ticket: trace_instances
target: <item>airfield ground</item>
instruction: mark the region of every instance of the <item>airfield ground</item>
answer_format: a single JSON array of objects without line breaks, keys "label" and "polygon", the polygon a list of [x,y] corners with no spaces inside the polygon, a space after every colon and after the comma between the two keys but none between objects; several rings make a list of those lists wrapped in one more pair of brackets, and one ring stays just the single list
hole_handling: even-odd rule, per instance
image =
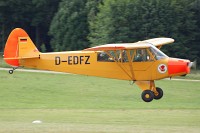
[{"label": "airfield ground", "polygon": [[[6,70],[0,70],[0,133],[67,133],[141,133],[167,133],[171,132],[176,133],[200,133],[200,82],[196,81],[190,81],[164,80],[156,81],[156,85],[164,89],[164,97],[160,100],[155,100],[150,103],[143,102],[140,97],[141,91],[136,85],[132,85],[127,81],[101,78],[84,76],[67,74],[43,73],[34,73],[17,71],[11,75]],[[32,124],[34,120],[39,120],[43,122],[39,124]],[[195,80],[200,79],[196,75]]]}]

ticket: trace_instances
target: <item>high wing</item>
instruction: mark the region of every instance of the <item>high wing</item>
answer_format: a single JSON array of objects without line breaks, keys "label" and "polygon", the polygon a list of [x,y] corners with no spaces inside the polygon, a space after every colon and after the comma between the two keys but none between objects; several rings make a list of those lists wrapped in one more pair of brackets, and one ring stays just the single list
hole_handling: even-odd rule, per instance
[{"label": "high wing", "polygon": [[93,47],[85,49],[83,50],[90,51],[101,51],[112,50],[116,50],[131,49],[146,48],[150,47],[150,44],[147,42],[139,42],[135,43],[127,43],[111,44],[107,44]]},{"label": "high wing", "polygon": [[163,45],[169,44],[174,42],[174,39],[170,38],[153,38],[155,39],[150,39],[142,41],[142,42],[146,42],[151,44],[155,46],[160,49]]},{"label": "high wing", "polygon": [[173,43],[174,41],[174,39],[170,38],[153,38],[155,39],[150,39],[142,41],[141,41],[134,43],[125,43],[107,44],[93,47],[85,49],[83,50],[88,51],[99,51],[112,50],[116,50],[131,49],[146,48],[150,47],[150,45],[153,45],[160,49],[162,45],[167,45],[165,44]]}]

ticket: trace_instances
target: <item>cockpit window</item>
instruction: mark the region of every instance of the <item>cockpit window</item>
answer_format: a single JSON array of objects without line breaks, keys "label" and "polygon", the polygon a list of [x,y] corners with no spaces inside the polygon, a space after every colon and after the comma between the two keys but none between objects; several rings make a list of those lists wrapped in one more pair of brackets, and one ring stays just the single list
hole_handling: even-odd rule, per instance
[{"label": "cockpit window", "polygon": [[105,52],[101,51],[103,52],[98,52],[97,55],[97,61],[108,62],[128,62],[127,51],[125,50],[116,50],[114,51],[110,50]]},{"label": "cockpit window", "polygon": [[98,52],[97,59],[97,61],[101,61],[108,62],[109,60],[109,56],[104,52]]},{"label": "cockpit window", "polygon": [[150,56],[147,50],[148,49],[136,49],[135,52],[136,52],[134,58],[133,62],[141,62],[150,61],[149,58],[150,60]]},{"label": "cockpit window", "polygon": [[146,48],[135,49],[125,50],[115,50],[101,51],[97,52],[97,61],[102,62],[119,62],[123,63],[128,62],[151,62],[157,60],[158,60],[169,57],[166,55],[154,46],[152,44],[150,47]]},{"label": "cockpit window", "polygon": [[165,58],[169,57],[166,55],[161,51],[154,46],[152,46],[151,45],[150,50],[155,57],[156,60],[159,60]]}]

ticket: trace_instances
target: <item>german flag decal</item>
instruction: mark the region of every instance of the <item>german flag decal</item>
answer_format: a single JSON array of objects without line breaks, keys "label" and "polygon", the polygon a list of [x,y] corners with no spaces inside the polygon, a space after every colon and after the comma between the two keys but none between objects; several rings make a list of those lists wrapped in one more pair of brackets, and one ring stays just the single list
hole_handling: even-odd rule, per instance
[{"label": "german flag decal", "polygon": [[20,38],[20,42],[22,43],[26,43],[27,42],[27,38]]}]

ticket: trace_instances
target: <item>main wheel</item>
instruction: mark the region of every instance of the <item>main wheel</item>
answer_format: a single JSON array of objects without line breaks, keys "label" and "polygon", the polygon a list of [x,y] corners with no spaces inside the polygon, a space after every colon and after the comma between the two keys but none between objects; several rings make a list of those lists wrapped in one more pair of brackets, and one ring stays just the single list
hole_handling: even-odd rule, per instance
[{"label": "main wheel", "polygon": [[143,101],[147,102],[151,102],[154,98],[154,93],[150,90],[146,90],[142,92],[141,96],[143,100]]},{"label": "main wheel", "polygon": [[163,96],[163,90],[161,88],[157,87],[156,86],[156,90],[158,93],[157,97],[154,93],[154,99],[156,99],[157,100],[162,98]]}]

